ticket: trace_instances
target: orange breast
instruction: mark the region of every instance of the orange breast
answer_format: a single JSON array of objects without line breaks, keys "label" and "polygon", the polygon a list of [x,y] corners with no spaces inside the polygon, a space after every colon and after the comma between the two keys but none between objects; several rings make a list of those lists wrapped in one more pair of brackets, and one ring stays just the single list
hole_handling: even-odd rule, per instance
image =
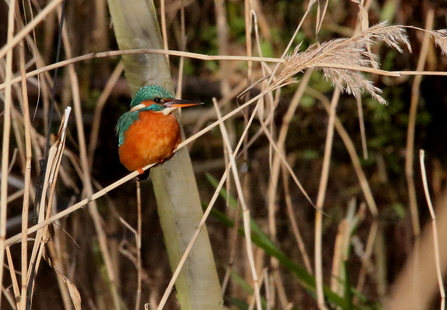
[{"label": "orange breast", "polygon": [[144,167],[147,165],[162,162],[167,159],[171,158],[175,149],[181,141],[180,128],[175,116],[171,115],[166,115],[149,111],[139,112],[139,120],[135,121],[124,134],[124,142],[119,148],[119,155],[121,163],[130,171],[134,171]]}]

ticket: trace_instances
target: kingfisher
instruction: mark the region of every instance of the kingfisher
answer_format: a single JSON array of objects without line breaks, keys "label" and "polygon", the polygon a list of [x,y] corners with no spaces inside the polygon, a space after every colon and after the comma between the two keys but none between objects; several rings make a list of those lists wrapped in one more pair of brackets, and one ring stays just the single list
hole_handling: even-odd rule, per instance
[{"label": "kingfisher", "polygon": [[176,108],[183,107],[188,107],[203,104],[202,102],[191,101],[175,99],[174,95],[163,87],[156,85],[141,87],[130,104],[130,110],[122,115],[119,119],[115,128],[118,138],[119,155],[120,161],[129,171],[139,171],[138,181],[147,178],[148,172],[144,172],[143,167],[151,164],[162,163],[172,157],[177,147],[181,141],[181,133],[179,124],[176,118],[172,113]]}]

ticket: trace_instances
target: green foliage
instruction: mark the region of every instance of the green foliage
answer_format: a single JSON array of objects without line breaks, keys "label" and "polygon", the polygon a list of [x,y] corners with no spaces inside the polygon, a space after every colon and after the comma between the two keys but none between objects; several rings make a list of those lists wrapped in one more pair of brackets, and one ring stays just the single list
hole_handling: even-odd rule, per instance
[{"label": "green foliage", "polygon": [[[304,288],[308,291],[310,295],[314,297],[316,278],[310,274],[302,267],[295,263],[283,252],[275,245],[256,223],[253,219],[250,220],[251,236],[252,242],[259,247],[263,249],[266,255],[276,258],[283,267],[294,275]],[[346,282],[347,287],[346,292],[346,296],[342,297],[338,295],[325,286],[323,291],[328,302],[342,309],[368,309],[364,307],[352,304],[352,296],[350,291],[354,289]],[[226,215],[216,209],[212,209],[212,215],[218,219],[223,224],[228,227],[234,227],[234,222],[229,219]],[[237,203],[236,199],[227,193],[225,189],[221,189],[220,194],[224,199],[228,199],[229,203],[233,208],[237,208]],[[216,188],[218,183],[211,175],[207,174],[208,181]],[[245,236],[245,231],[241,224],[238,231],[241,235]]]}]

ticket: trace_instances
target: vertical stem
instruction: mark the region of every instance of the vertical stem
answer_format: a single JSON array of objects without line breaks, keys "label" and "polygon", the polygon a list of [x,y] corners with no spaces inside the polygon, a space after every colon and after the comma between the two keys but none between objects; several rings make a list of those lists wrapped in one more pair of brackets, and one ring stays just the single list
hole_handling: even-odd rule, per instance
[{"label": "vertical stem", "polygon": [[[8,181],[9,157],[10,128],[11,124],[12,87],[11,83],[12,73],[12,64],[13,50],[11,47],[6,54],[6,71],[5,82],[6,86],[5,91],[5,106],[3,118],[4,119],[3,134],[1,170],[0,210],[0,288],[3,288],[3,276],[5,253],[6,224],[7,212]],[[7,42],[10,43],[14,35],[14,17],[16,0],[11,0],[9,4],[10,6],[8,18],[8,25]],[[1,294],[0,295],[0,305],[1,303]]]},{"label": "vertical stem", "polygon": [[322,251],[322,243],[323,209],[328,180],[330,163],[331,154],[333,142],[335,117],[340,94],[338,87],[336,87],[332,99],[328,125],[322,171],[316,205],[315,232],[315,268],[316,286],[318,306],[321,309],[327,309],[324,301],[323,280]]},{"label": "vertical stem", "polygon": [[136,183],[137,205],[137,232],[136,237],[137,259],[137,291],[135,309],[136,310],[140,309],[141,297],[142,270],[141,257],[141,246],[142,224],[141,201],[141,190],[140,183],[138,180]]},{"label": "vertical stem", "polygon": [[[409,120],[407,132],[406,157],[405,170],[408,186],[408,194],[413,231],[415,237],[419,237],[421,230],[419,220],[419,216],[417,208],[417,203],[416,190],[414,180],[414,143],[417,108],[419,97],[419,90],[422,78],[422,75],[416,75],[412,87],[411,103],[409,115]],[[422,46],[417,65],[417,71],[422,71],[424,67],[428,51],[430,36],[428,32],[425,32]],[[426,21],[425,29],[428,30],[432,29],[434,16],[433,10],[429,10]]]},{"label": "vertical stem", "polygon": [[28,248],[27,239],[28,237],[26,233],[28,228],[29,198],[30,200],[31,170],[32,149],[31,142],[31,129],[27,89],[27,81],[25,75],[25,67],[24,46],[20,45],[20,65],[22,80],[23,114],[25,131],[25,172],[24,170],[25,175],[23,204],[22,211],[22,230],[21,253],[21,270],[22,274],[21,283],[21,299],[20,304],[21,310],[25,310],[27,301],[27,289],[26,285],[27,281],[27,262]]}]

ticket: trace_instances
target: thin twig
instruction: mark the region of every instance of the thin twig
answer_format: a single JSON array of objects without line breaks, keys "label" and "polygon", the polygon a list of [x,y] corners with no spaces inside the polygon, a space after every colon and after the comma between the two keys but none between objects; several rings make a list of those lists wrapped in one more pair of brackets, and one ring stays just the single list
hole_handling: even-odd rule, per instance
[{"label": "thin twig", "polygon": [[31,128],[27,88],[25,76],[26,75],[25,66],[24,48],[21,44],[20,49],[20,70],[23,82],[22,85],[22,107],[24,122],[25,146],[25,168],[24,172],[25,176],[22,215],[22,221],[21,264],[21,270],[22,274],[21,283],[21,310],[25,310],[27,302],[27,289],[26,285],[27,281],[26,276],[27,275],[28,251],[27,237],[26,232],[28,228],[28,218],[30,197],[31,177],[31,164],[32,156],[31,133]]},{"label": "thin twig", "polygon": [[136,183],[137,209],[137,228],[135,237],[136,239],[136,251],[137,259],[136,263],[137,271],[137,288],[136,297],[135,310],[140,309],[141,298],[141,294],[142,288],[141,289],[142,280],[142,276],[143,270],[142,272],[141,251],[142,225],[141,201],[141,190],[140,183],[138,180]]},{"label": "thin twig", "polygon": [[[417,206],[416,188],[414,182],[414,144],[417,109],[420,94],[419,90],[422,78],[422,75],[416,75],[412,85],[411,100],[407,132],[406,152],[405,171],[408,187],[408,197],[412,223],[413,233],[416,238],[418,238],[421,230],[419,220],[419,216]],[[420,54],[418,59],[417,70],[420,71],[424,69],[428,51],[430,35],[426,31],[424,37]],[[434,13],[433,9],[430,9],[427,15],[425,28],[429,30],[432,29],[434,20]]]},{"label": "thin twig", "polygon": [[437,224],[435,212],[432,203],[428,186],[424,160],[425,154],[424,150],[420,150],[419,154],[420,158],[420,165],[422,178],[424,189],[425,196],[432,220],[432,225],[433,235],[435,263],[436,267],[439,289],[441,299],[441,303],[440,308],[441,310],[445,309],[445,291],[443,282],[442,271],[440,260],[440,255],[438,235]]},{"label": "thin twig", "polygon": [[336,115],[336,108],[338,104],[340,96],[340,91],[338,87],[336,87],[332,98],[329,116],[326,139],[322,171],[318,193],[316,205],[315,230],[315,268],[316,288],[318,305],[320,309],[326,309],[324,298],[323,285],[323,262],[322,243],[323,221],[323,206],[325,198],[329,174],[329,168],[333,142],[334,126]]},{"label": "thin twig", "polygon": [[91,171],[94,159],[95,152],[97,145],[98,138],[101,121],[103,109],[116,83],[124,70],[124,66],[121,60],[115,68],[108,81],[96,104],[94,114],[90,136],[88,150],[89,171]]}]

